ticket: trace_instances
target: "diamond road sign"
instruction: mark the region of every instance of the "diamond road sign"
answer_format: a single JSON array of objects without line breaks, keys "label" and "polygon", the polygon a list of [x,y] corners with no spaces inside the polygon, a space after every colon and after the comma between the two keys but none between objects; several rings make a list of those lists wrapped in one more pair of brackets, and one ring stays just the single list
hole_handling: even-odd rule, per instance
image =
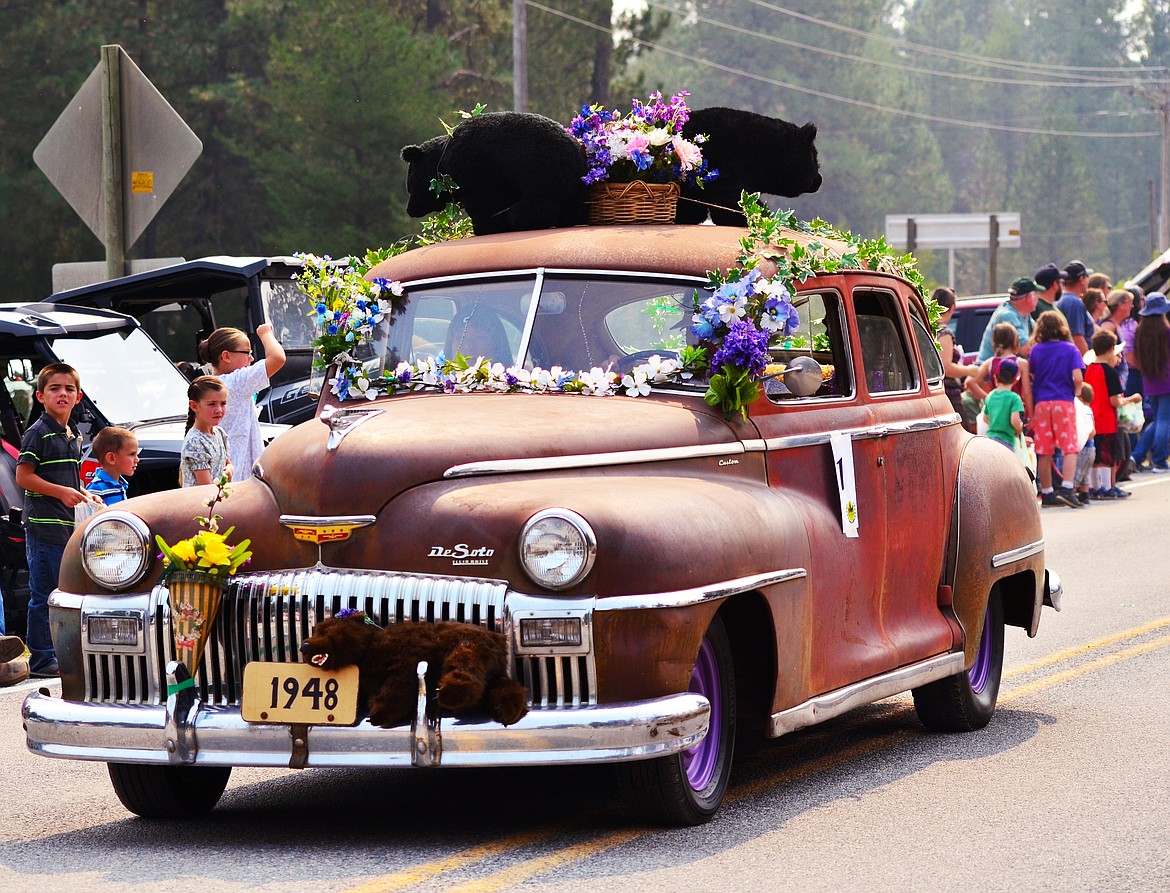
[{"label": "diamond road sign", "polygon": [[[134,243],[201,154],[203,144],[132,60],[122,51],[121,64],[123,180],[125,225],[124,244],[127,249]],[[99,63],[33,153],[34,161],[97,237],[105,243],[102,185],[102,71]]]}]

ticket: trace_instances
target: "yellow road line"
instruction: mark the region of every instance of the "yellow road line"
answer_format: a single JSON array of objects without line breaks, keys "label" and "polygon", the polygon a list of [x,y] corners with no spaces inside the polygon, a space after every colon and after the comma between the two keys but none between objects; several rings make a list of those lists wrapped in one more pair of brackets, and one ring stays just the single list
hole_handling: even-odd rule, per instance
[{"label": "yellow road line", "polygon": [[451,893],[492,893],[512,887],[522,882],[621,845],[651,833],[655,829],[638,828],[613,832],[594,840],[566,847],[557,851],[455,886],[446,889]]},{"label": "yellow road line", "polygon": [[1170,616],[1140,626],[1101,638],[1091,642],[1076,646],[1048,655],[1029,664],[1006,671],[1002,675],[1003,679],[1015,678],[1075,657],[1083,656],[1087,653],[1105,648],[1125,640],[1138,637],[1170,626]]},{"label": "yellow road line", "polygon": [[1070,668],[1057,674],[1039,679],[1012,690],[1000,699],[1000,703],[1010,703],[1055,686],[1061,683],[1170,645],[1170,634],[1096,659]]},{"label": "yellow road line", "polygon": [[[399,872],[383,876],[351,889],[345,893],[386,893],[411,887],[535,843],[567,833],[568,827],[561,826],[538,831],[522,832]],[[493,893],[645,836],[656,829],[636,828],[615,832],[524,861],[514,866],[447,888],[452,893]],[[858,744],[836,752],[733,787],[729,790],[725,803],[730,804],[759,795],[780,785],[826,772],[914,737],[916,732],[903,730]],[[1011,703],[1073,679],[1170,645],[1169,634],[1020,686],[999,696],[999,704]],[[1052,654],[1003,674],[1005,679],[1026,674],[1170,626],[1170,617],[1159,620]]]},{"label": "yellow road line", "polygon": [[459,851],[443,858],[419,865],[403,871],[385,875],[350,889],[345,893],[387,893],[419,884],[439,876],[477,864],[487,859],[545,839],[554,837],[567,832],[567,827],[559,826],[554,828],[544,828],[538,831],[519,832],[489,843]]}]

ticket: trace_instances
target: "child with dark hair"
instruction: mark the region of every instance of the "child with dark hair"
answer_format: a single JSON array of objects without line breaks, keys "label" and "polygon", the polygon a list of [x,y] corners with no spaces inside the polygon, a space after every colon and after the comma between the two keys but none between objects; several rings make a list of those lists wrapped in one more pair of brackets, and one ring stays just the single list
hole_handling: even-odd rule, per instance
[{"label": "child with dark hair", "polygon": [[1094,396],[1092,405],[1096,434],[1094,440],[1096,455],[1092,472],[1093,482],[1089,492],[1090,498],[1109,499],[1129,497],[1130,493],[1116,487],[1116,474],[1127,453],[1118,441],[1120,432],[1117,417],[1117,406],[1142,401],[1139,395],[1123,396],[1124,390],[1116,367],[1119,361],[1116,349],[1117,339],[1113,332],[1100,328],[1092,337],[1091,344],[1096,360],[1086,369],[1085,382],[1093,386]]},{"label": "child with dark hair", "polygon": [[1021,436],[1023,431],[1022,415],[1024,410],[1023,400],[1012,389],[1020,375],[1018,365],[1014,359],[1008,358],[1001,362],[996,373],[996,387],[987,397],[984,402],[984,416],[989,425],[987,436],[1014,451],[1017,438]]},{"label": "child with dark hair", "polygon": [[1033,409],[1033,399],[1029,361],[1018,355],[1020,346],[1018,332],[1010,322],[1000,322],[993,327],[991,340],[993,355],[979,365],[975,372],[966,381],[966,391],[976,401],[980,403],[995,389],[999,365],[1009,359],[1017,365],[1018,375],[1012,389],[1020,396],[1024,406],[1024,416],[1025,422],[1031,417]]},{"label": "child with dark hair", "polygon": [[[1034,413],[1033,431],[1042,506],[1065,505],[1082,509],[1083,505],[1076,497],[1073,485],[1078,453],[1074,399],[1082,384],[1085,366],[1080,352],[1072,342],[1068,326],[1063,316],[1057,311],[1047,311],[1038,318],[1033,336],[1034,343],[1029,357],[1033,378]],[[1058,447],[1062,451],[1061,487],[1053,489],[1053,455]]]},{"label": "child with dark hair", "polygon": [[24,433],[16,471],[16,483],[25,490],[25,542],[29,573],[28,635],[26,640],[30,653],[30,673],[37,677],[59,677],[59,668],[50,633],[48,598],[57,585],[64,548],[74,529],[74,507],[90,499],[80,487],[81,435],[70,426],[70,415],[82,398],[79,375],[73,367],[60,363],[44,365],[37,377],[36,400],[44,405],[44,412]]},{"label": "child with dark hair", "polygon": [[219,425],[224,417],[228,401],[228,392],[224,383],[214,376],[202,376],[195,379],[188,388],[189,408],[186,433],[181,452],[180,481],[182,488],[216,483],[226,474],[231,481],[233,469],[229,456],[229,443],[227,435]]}]

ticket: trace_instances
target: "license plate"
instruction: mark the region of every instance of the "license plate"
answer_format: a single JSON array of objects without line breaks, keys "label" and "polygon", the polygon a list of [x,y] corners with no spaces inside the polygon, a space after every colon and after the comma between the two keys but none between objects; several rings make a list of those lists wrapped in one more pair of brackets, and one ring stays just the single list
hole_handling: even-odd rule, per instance
[{"label": "license plate", "polygon": [[355,723],[357,717],[359,669],[354,665],[335,671],[327,671],[308,664],[251,661],[244,668],[241,714],[244,721],[281,724],[348,725]]}]

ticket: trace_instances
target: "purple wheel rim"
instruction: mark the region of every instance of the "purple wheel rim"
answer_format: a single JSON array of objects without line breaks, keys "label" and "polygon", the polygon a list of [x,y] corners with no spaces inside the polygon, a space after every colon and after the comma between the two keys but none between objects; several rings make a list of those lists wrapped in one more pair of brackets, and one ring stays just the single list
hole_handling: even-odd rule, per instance
[{"label": "purple wheel rim", "polygon": [[983,630],[975,662],[968,672],[969,683],[973,692],[977,694],[982,694],[987,684],[991,664],[992,642],[992,635],[990,630],[991,616],[991,607],[989,603],[985,614]]},{"label": "purple wheel rim", "polygon": [[720,688],[720,676],[713,648],[706,636],[702,641],[690,682],[689,691],[705,696],[711,704],[711,723],[707,734],[697,746],[683,752],[683,766],[689,783],[694,791],[703,791],[708,787],[714,776],[718,761],[723,730],[721,725],[722,703]]}]

